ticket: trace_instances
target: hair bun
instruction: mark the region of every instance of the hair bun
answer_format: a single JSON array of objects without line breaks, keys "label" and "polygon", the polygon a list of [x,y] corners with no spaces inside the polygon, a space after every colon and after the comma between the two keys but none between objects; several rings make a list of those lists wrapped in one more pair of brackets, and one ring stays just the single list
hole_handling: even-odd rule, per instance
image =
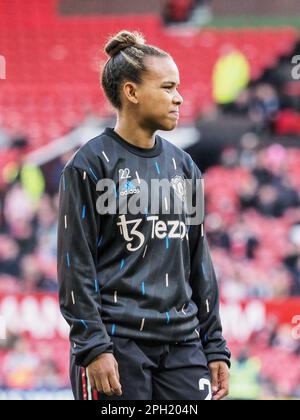
[{"label": "hair bun", "polygon": [[141,33],[137,32],[131,32],[124,30],[114,36],[110,38],[106,45],[104,50],[110,57],[114,57],[121,51],[129,47],[136,46],[140,46],[145,45],[145,41],[144,37]]}]

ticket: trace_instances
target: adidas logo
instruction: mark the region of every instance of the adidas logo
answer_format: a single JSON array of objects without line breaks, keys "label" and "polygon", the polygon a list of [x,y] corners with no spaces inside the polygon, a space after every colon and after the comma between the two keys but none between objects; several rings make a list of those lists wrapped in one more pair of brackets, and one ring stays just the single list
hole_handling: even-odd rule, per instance
[{"label": "adidas logo", "polygon": [[125,181],[127,182],[123,185],[121,190],[120,191],[120,196],[125,196],[132,195],[140,193],[140,188],[135,186],[132,181]]}]

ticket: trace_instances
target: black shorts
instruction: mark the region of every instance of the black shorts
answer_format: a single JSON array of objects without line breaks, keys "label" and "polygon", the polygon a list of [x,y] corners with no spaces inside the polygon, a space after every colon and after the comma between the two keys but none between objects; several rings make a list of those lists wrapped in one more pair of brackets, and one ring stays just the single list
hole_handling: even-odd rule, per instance
[{"label": "black shorts", "polygon": [[110,397],[92,390],[88,380],[86,369],[76,366],[72,357],[70,372],[73,393],[76,400],[86,400],[91,399],[110,400],[212,400],[211,387],[211,379],[200,338],[189,342],[182,342],[174,344],[154,344],[144,341],[140,341],[112,336],[111,338],[114,344],[114,356],[118,363],[123,396],[114,395]]}]

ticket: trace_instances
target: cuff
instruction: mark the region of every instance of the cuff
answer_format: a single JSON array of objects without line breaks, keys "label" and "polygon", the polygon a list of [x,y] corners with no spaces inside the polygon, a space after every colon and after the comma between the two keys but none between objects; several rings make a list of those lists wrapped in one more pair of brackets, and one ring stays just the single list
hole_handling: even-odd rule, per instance
[{"label": "cuff", "polygon": [[86,367],[90,365],[98,356],[104,353],[113,353],[113,343],[111,342],[105,346],[102,346],[96,347],[90,350],[83,358],[81,356],[80,360],[76,359],[76,365],[83,366],[81,367]]},{"label": "cuff", "polygon": [[221,361],[225,362],[228,366],[230,369],[231,365],[231,362],[229,358],[225,355],[219,354],[208,354],[206,356],[208,363],[214,362]]}]

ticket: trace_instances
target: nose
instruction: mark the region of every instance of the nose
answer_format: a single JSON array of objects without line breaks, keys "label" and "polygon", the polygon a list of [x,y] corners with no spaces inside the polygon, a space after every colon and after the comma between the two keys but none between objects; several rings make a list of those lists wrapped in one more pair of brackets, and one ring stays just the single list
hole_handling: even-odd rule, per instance
[{"label": "nose", "polygon": [[177,91],[173,98],[173,102],[177,105],[180,106],[183,102],[183,98],[179,93],[178,91]]}]

